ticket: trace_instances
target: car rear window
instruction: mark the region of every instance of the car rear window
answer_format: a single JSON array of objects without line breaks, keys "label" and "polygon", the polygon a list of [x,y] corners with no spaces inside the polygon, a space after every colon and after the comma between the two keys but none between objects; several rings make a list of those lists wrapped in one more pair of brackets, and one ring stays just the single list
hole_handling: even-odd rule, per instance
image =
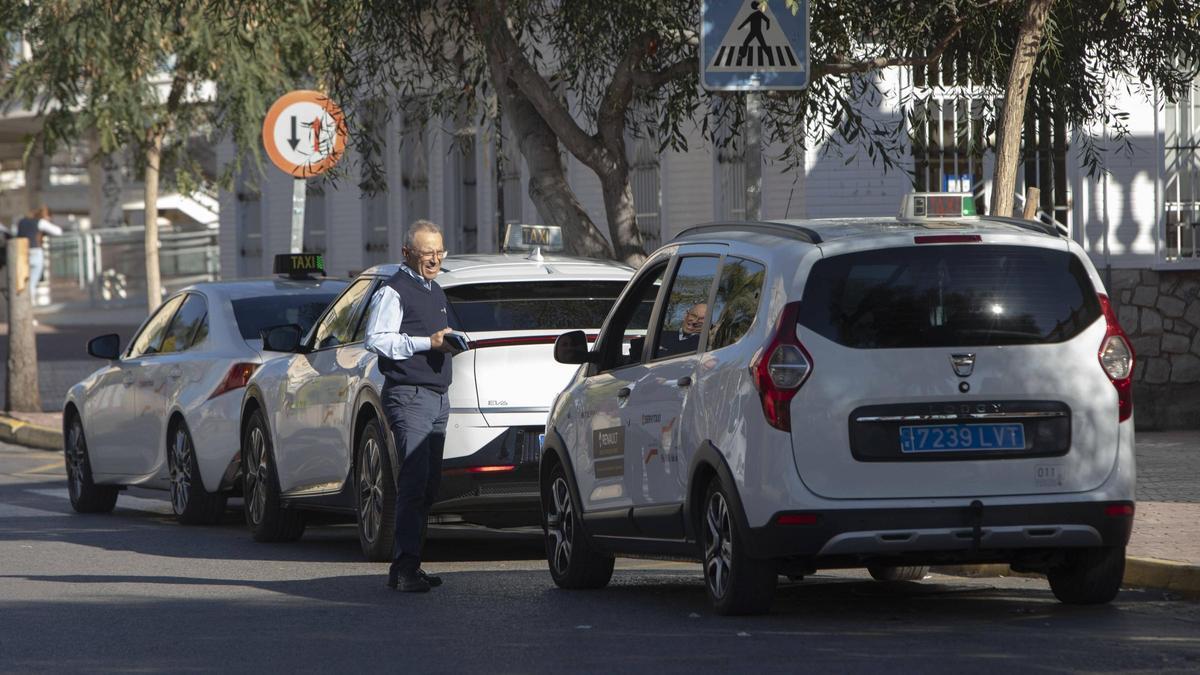
[{"label": "car rear window", "polygon": [[1102,315],[1097,296],[1081,261],[1066,251],[1020,246],[941,245],[884,249],[833,256],[815,263],[807,282],[800,312],[800,324],[829,339],[852,348],[900,348],[1058,343],[1076,335]]},{"label": "car rear window", "polygon": [[301,328],[301,335],[307,334],[326,306],[336,298],[342,287],[326,291],[281,295],[252,297],[231,300],[236,322],[243,340],[261,340],[261,330],[287,324],[298,324]]},{"label": "car rear window", "polygon": [[626,283],[619,281],[566,281],[548,280],[540,282],[485,283],[457,286],[445,289],[452,315],[452,328],[469,332],[521,330],[598,329]]}]

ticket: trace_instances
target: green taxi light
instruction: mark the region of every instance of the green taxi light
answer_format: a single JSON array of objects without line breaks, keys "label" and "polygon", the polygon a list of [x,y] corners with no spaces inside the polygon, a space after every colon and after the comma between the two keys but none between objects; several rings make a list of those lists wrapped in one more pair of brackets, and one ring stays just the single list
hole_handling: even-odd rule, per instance
[{"label": "green taxi light", "polygon": [[312,253],[297,253],[295,254],[278,254],[274,256],[274,263],[273,270],[274,274],[286,275],[293,278],[304,278],[310,275],[325,275],[324,255]]},{"label": "green taxi light", "polygon": [[962,199],[962,216],[973,216],[978,215],[975,203],[973,196],[964,196]]}]

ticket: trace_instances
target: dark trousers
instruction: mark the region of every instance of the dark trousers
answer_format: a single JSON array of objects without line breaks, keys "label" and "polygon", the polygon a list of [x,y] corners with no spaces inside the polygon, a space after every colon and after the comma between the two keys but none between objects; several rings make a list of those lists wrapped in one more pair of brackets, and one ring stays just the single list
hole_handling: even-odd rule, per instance
[{"label": "dark trousers", "polygon": [[442,461],[449,408],[448,396],[422,387],[388,384],[383,388],[382,396],[386,417],[394,438],[399,466],[396,471],[396,497],[395,540],[392,572],[400,574],[414,572],[419,568],[421,551],[429,508],[436,498],[440,482]]}]

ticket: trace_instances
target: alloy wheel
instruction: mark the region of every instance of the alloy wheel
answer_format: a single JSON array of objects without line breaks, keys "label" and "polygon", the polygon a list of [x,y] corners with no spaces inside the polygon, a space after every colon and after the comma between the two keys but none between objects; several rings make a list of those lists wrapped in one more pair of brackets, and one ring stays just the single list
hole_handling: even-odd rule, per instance
[{"label": "alloy wheel", "polygon": [[190,438],[185,430],[181,428],[176,431],[172,446],[170,468],[170,489],[172,505],[175,514],[183,514],[186,510],[189,502],[192,479],[192,462],[191,455],[192,451]]},{"label": "alloy wheel", "polygon": [[380,453],[380,445],[375,438],[368,438],[365,443],[360,464],[359,477],[359,514],[360,526],[367,541],[373,543],[377,540],[383,517],[384,499],[382,464]]},{"label": "alloy wheel", "polygon": [[551,499],[548,505],[547,521],[548,533],[553,539],[553,551],[551,562],[556,573],[566,575],[569,566],[573,543],[573,509],[568,485],[564,477],[557,476],[551,486]]},{"label": "alloy wheel", "polygon": [[261,523],[264,517],[266,505],[266,492],[265,483],[267,476],[265,441],[262,430],[257,427],[253,427],[249,435],[248,452],[245,470],[245,479],[244,490],[248,512],[253,523]]},{"label": "alloy wheel", "polygon": [[724,495],[716,490],[709,498],[705,514],[705,577],[713,596],[722,599],[728,589],[732,565],[732,549],[730,516]]},{"label": "alloy wheel", "polygon": [[82,429],[81,424],[76,421],[71,427],[66,448],[65,458],[69,489],[72,500],[80,500],[84,471],[84,464],[86,460]]}]

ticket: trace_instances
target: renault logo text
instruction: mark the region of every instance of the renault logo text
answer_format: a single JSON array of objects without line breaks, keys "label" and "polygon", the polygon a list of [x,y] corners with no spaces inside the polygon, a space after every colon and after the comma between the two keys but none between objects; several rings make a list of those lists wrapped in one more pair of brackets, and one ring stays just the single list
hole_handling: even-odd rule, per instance
[{"label": "renault logo text", "polygon": [[964,354],[951,354],[950,358],[955,374],[963,378],[968,377],[972,374],[975,361],[975,353],[966,353]]}]

